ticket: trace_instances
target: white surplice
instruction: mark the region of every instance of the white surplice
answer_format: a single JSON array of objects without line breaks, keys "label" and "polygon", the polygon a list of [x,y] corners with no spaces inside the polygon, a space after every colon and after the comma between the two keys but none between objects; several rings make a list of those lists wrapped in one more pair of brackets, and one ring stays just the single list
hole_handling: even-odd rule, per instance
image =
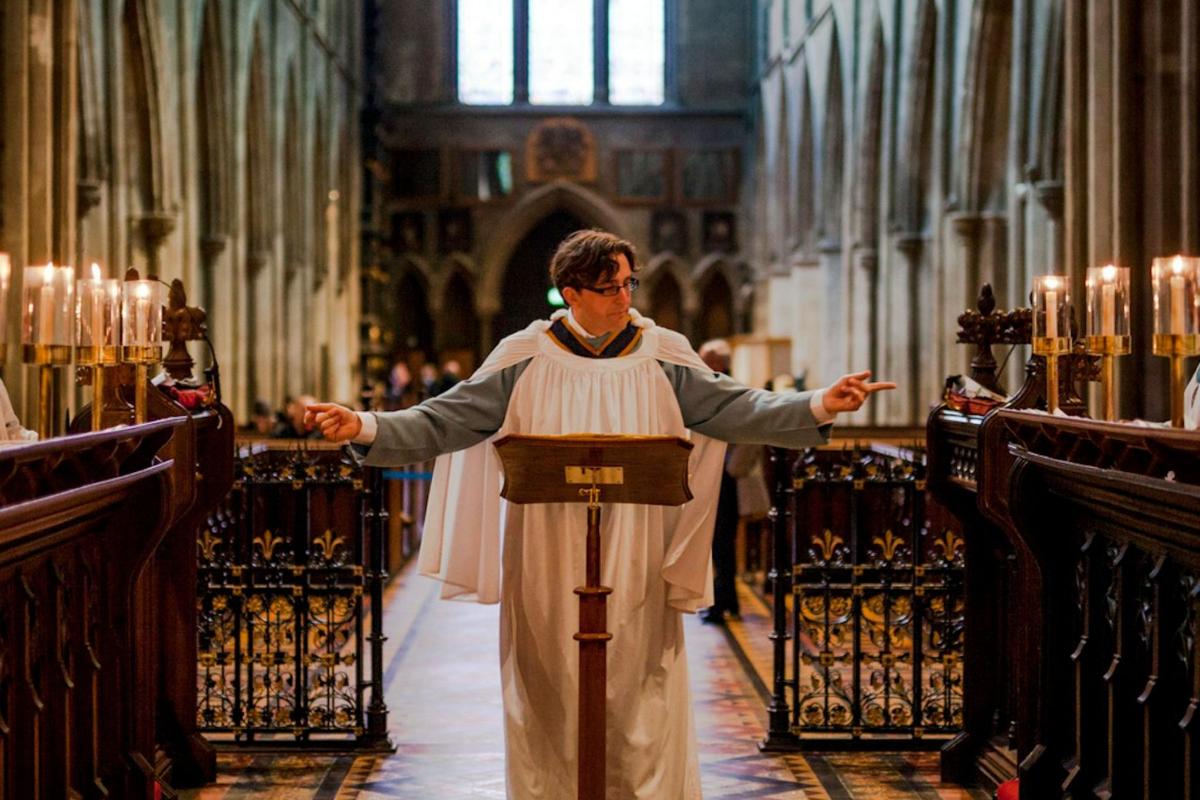
[{"label": "white surplice", "polygon": [[[701,796],[681,615],[711,604],[711,537],[725,444],[688,431],[660,361],[706,370],[683,336],[633,315],[643,330],[642,344],[632,355],[609,359],[588,359],[566,352],[546,333],[549,323],[539,320],[499,345],[479,371],[484,374],[531,359],[512,392],[503,426],[496,434],[670,434],[693,440],[689,478],[696,498],[680,508],[604,504],[602,511],[603,582],[615,590],[608,600],[608,661],[607,800],[692,800]],[[471,448],[439,457],[435,468],[419,564],[420,571],[444,581],[443,596],[501,603],[501,663],[505,724],[508,797],[512,800],[567,800],[576,794],[578,645],[572,638],[578,627],[578,604],[572,589],[585,583],[586,508],[581,504],[514,505],[498,498],[503,475],[491,439]]]}]

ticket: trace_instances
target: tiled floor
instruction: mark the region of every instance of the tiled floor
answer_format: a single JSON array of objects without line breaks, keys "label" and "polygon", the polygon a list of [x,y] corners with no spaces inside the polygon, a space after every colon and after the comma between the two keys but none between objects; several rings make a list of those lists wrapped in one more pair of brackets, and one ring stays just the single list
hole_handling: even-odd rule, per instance
[{"label": "tiled floor", "polygon": [[[190,800],[233,800],[237,798],[271,798],[277,800],[377,800],[408,797],[417,800],[505,799],[501,710],[497,658],[497,608],[435,600],[435,584],[406,571],[394,580],[387,604],[386,693],[394,755],[375,757],[224,754],[219,758],[220,779],[216,785],[183,793]],[[937,784],[937,755],[923,753],[763,755],[756,746],[764,735],[765,707],[722,628],[703,625],[689,616],[686,626],[705,797],[711,800],[763,798],[885,800],[916,798],[935,800],[979,800],[984,793]],[[745,622],[731,631],[738,640],[750,640],[762,627],[762,607],[749,602],[743,607]],[[756,647],[750,654],[751,662],[763,658]]]}]

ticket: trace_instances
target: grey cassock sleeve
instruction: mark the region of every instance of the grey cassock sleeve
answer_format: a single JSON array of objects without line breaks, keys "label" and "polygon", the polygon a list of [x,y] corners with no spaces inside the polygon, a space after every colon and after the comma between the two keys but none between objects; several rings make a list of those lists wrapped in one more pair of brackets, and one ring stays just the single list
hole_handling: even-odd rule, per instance
[{"label": "grey cassock sleeve", "polygon": [[400,466],[424,461],[442,454],[467,448],[486,439],[497,431],[503,423],[513,387],[530,361],[526,360],[481,377],[474,377],[456,384],[445,393],[429,399],[416,406],[399,411],[375,413],[378,426],[375,438],[365,453],[364,463],[369,466]]},{"label": "grey cassock sleeve", "polygon": [[815,446],[829,442],[832,423],[820,424],[812,412],[812,391],[780,393],[749,388],[724,375],[701,369],[660,362],[675,392],[686,426],[700,434],[731,443],[771,445],[793,449]]}]

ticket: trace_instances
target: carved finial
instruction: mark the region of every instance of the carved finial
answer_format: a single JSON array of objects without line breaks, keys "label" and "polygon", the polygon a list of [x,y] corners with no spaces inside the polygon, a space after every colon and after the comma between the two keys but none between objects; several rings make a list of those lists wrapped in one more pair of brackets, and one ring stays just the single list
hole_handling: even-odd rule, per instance
[{"label": "carved finial", "polygon": [[985,316],[992,314],[996,307],[996,303],[992,287],[990,283],[984,283],[981,288],[977,301],[977,309]]},{"label": "carved finial", "polygon": [[187,306],[187,297],[182,281],[177,278],[171,282],[168,294],[168,304],[164,314],[164,335],[170,345],[168,353],[163,362],[164,369],[177,380],[187,380],[191,378],[194,361],[187,352],[186,342],[203,339],[206,333],[206,312],[201,308]]}]

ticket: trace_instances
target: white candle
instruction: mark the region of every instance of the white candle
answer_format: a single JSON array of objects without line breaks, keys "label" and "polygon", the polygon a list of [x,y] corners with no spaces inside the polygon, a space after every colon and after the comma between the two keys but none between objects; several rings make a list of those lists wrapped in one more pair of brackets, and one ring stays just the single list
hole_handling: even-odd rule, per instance
[{"label": "white candle", "polygon": [[1101,336],[1116,336],[1116,288],[1117,268],[1112,265],[1107,265],[1101,269],[1102,284],[1101,289]]},{"label": "white candle", "polygon": [[52,263],[43,268],[43,279],[39,297],[39,331],[37,344],[50,345],[54,339],[55,296],[54,287],[54,268]]},{"label": "white candle", "polygon": [[92,278],[91,295],[91,331],[90,344],[95,347],[103,347],[105,343],[104,322],[105,295],[99,266],[94,262],[91,267]]},{"label": "white candle", "polygon": [[150,346],[149,320],[150,312],[149,299],[150,289],[146,283],[140,282],[136,286],[135,293],[136,297],[134,323],[134,335],[137,346]]},{"label": "white candle", "polygon": [[1058,322],[1057,291],[1048,288],[1045,292],[1045,314],[1046,328],[1045,337],[1053,339],[1058,337]]},{"label": "white candle", "polygon": [[1186,332],[1185,327],[1185,293],[1186,281],[1184,275],[1184,265],[1181,257],[1177,256],[1172,260],[1172,274],[1169,280],[1170,295],[1169,324],[1170,333],[1174,335],[1182,335]]}]

